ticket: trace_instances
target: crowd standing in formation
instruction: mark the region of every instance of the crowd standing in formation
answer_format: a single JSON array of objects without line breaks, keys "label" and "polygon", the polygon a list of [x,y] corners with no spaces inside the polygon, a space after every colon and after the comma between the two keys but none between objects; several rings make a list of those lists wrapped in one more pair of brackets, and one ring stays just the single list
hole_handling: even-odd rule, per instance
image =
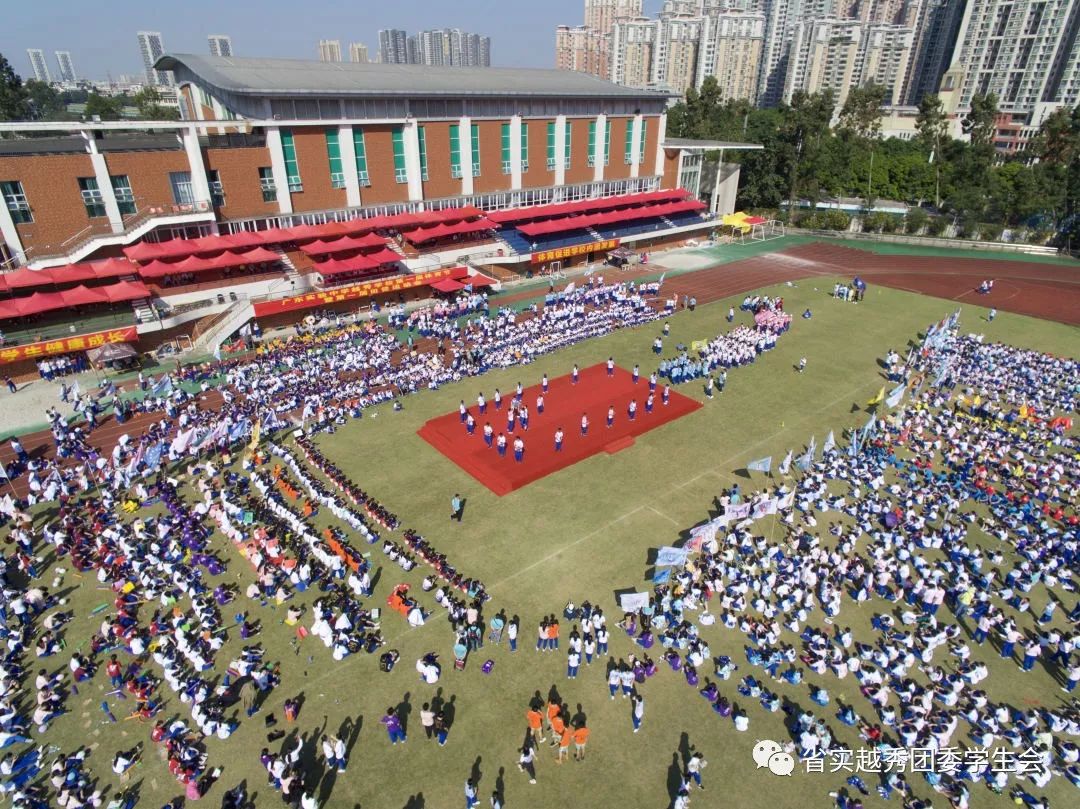
[{"label": "crowd standing in formation", "polygon": [[[329,461],[307,437],[288,448],[272,434],[295,423],[326,431],[382,401],[533,359],[546,352],[664,316],[632,283],[606,284],[601,277],[530,310],[490,312],[482,294],[395,319],[396,324],[438,344],[425,352],[372,323],[340,324],[263,344],[254,357],[230,360],[211,370],[187,370],[140,383],[147,395],[131,408],[155,416],[151,424],[104,456],[87,439],[97,422],[93,406],[74,426],[50,410],[55,455],[32,460],[18,442],[6,478],[27,483],[29,495],[0,504],[15,551],[0,563],[0,611],[8,650],[0,674],[2,745],[21,745],[0,762],[0,786],[19,808],[104,806],[109,798],[86,768],[87,748],[65,752],[33,746],[86,680],[109,680],[100,721],[143,721],[184,796],[197,801],[222,776],[205,751],[204,738],[226,739],[261,712],[268,730],[279,721],[264,709],[272,694],[283,698],[286,723],[303,709],[258,641],[264,627],[254,610],[274,606],[298,638],[322,641],[331,660],[369,653],[389,672],[399,657],[385,642],[384,623],[420,627],[442,608],[452,631],[455,669],[504,637],[516,652],[520,619],[484,615],[488,591]],[[965,728],[976,747],[1010,747],[1030,768],[1009,773],[966,758],[953,768],[924,772],[927,784],[964,808],[977,781],[1039,806],[1038,790],[1057,774],[1080,786],[1080,711],[1075,702],[1035,709],[992,701],[979,686],[988,673],[979,648],[989,641],[1026,671],[1044,665],[1070,693],[1080,681],[1080,608],[1076,604],[1078,455],[1061,416],[1074,412],[1077,393],[1077,363],[957,336],[943,327],[910,363],[893,362],[913,396],[896,414],[866,427],[850,453],[834,447],[807,462],[801,479],[750,500],[752,510],[771,501],[786,534],[780,542],[755,534],[750,515],[699,538],[698,550],[616,627],[628,652],[611,660],[607,616],[591,603],[564,609],[567,679],[590,676],[629,706],[628,732],[646,731],[646,682],[668,670],[705,696],[707,708],[745,732],[752,721],[744,699],[792,716],[789,750],[808,760],[838,751],[833,721],[852,727],[872,747],[949,749]],[[322,771],[344,772],[359,728],[347,723],[338,733],[289,737],[277,752],[265,747],[259,755],[269,786],[290,806],[318,808],[317,781],[303,763],[319,757]],[[781,299],[753,297],[743,303],[756,321],[706,343],[697,359],[661,363],[660,373],[674,382],[752,361],[791,325]],[[530,701],[518,767],[535,784],[540,748],[550,738],[555,762],[584,761],[591,728],[555,694]],[[64,650],[65,600],[55,595],[68,575],[94,578],[109,597],[94,611],[102,623],[61,673],[32,675],[28,657],[48,658]],[[851,675],[874,710],[864,717],[850,704],[809,711],[779,692],[778,684],[812,682],[810,701],[831,707],[828,682]],[[746,674],[729,690],[738,663],[715,655],[700,629],[714,624],[746,634]],[[426,571],[418,593],[402,582],[392,586],[385,617],[368,605],[377,575],[392,577],[393,566]],[[881,603],[869,643],[841,624],[844,601]],[[231,564],[210,541],[216,528],[255,574],[242,592],[221,576]],[[118,753],[111,764],[120,784],[110,809],[130,805],[129,771],[148,756],[138,747]],[[674,805],[687,808],[707,762],[698,750],[686,756]],[[426,733],[445,746],[452,724],[444,706],[425,706],[420,719]],[[917,787],[895,771],[880,777],[881,795],[897,792],[918,809]],[[553,614],[539,625],[536,651],[560,651],[560,622]],[[407,743],[406,726],[395,705],[380,720],[392,745]],[[438,683],[442,665],[433,651],[416,662],[423,683]],[[229,638],[242,641],[218,683],[212,673]],[[57,559],[50,588],[42,587],[38,560],[48,550]],[[526,431],[529,409],[516,392],[507,415]],[[986,550],[968,539],[975,526],[1009,549]],[[223,805],[245,807],[248,797],[242,784],[223,792]],[[37,528],[25,508],[44,503],[52,508]],[[230,453],[251,437],[251,450],[237,466]],[[1038,585],[1052,600],[1033,605],[1027,595]],[[747,504],[734,490],[722,502],[730,510]],[[353,542],[380,548],[381,566]],[[33,682],[33,706],[15,697]],[[158,505],[157,516],[135,516],[141,505]],[[526,452],[520,433],[512,444],[517,461]],[[467,804],[478,799],[472,778],[465,785]],[[816,529],[834,513],[825,537]],[[490,673],[494,657],[476,668]]]}]

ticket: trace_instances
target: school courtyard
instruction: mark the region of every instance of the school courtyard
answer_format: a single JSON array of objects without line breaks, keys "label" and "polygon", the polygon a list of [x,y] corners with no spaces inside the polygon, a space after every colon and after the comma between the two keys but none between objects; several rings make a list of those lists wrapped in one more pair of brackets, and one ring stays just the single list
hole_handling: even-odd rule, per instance
[{"label": "school courtyard", "polygon": [[[800,762],[786,779],[754,764],[751,750],[759,739],[790,740],[783,713],[771,713],[734,693],[740,676],[761,671],[746,664],[744,633],[717,624],[701,628],[714,656],[729,655],[741,668],[720,690],[748,710],[750,731],[740,733],[667,665],[640,687],[647,704],[642,730],[632,733],[630,700],[608,698],[605,656],[567,680],[565,641],[573,625],[561,618],[566,601],[599,605],[607,616],[615,662],[638,649],[616,624],[619,593],[650,590],[656,548],[684,543],[690,528],[717,515],[717,497],[736,482],[747,494],[782,480],[744,471],[748,462],[771,455],[774,468],[788,451],[867,422],[867,403],[885,383],[880,362],[890,348],[904,355],[929,326],[960,308],[961,331],[985,334],[986,339],[1074,357],[1080,347],[1080,331],[1068,322],[1080,308],[1080,279],[1074,266],[1030,262],[1052,298],[1072,298],[1072,313],[1051,320],[1000,310],[991,323],[979,297],[961,291],[978,284],[977,272],[937,298],[876,283],[871,272],[865,301],[841,304],[830,293],[864,268],[843,265],[845,245],[822,245],[833,252],[806,277],[785,281],[798,261],[775,253],[799,244],[784,240],[666,280],[675,291],[714,283],[695,310],[675,313],[664,351],[726,332],[728,306],[736,308],[736,324],[751,321],[738,307],[751,287],[723,290],[739,262],[749,262],[754,293],[784,297],[784,309],[796,316],[790,331],[752,365],[730,371],[725,389],[709,401],[700,382],[680,385],[676,392],[702,405],[639,435],[619,452],[597,452],[505,492],[495,493],[417,433],[427,423],[500,388],[506,397],[520,380],[525,388],[613,358],[622,370],[639,364],[644,378],[657,366],[651,346],[664,320],[579,344],[527,364],[403,398],[400,413],[383,404],[314,441],[322,452],[353,480],[449,557],[460,571],[484,581],[491,596],[483,614],[520,617],[519,649],[487,644],[458,672],[452,666],[454,637],[443,611],[420,589],[426,565],[405,572],[356,536],[353,545],[370,553],[380,569],[370,606],[381,607],[386,648],[401,652],[393,672],[380,672],[378,654],[354,654],[337,663],[316,637],[301,638],[283,622],[286,607],[238,601],[222,612],[248,611],[264,628],[245,643],[235,632],[217,657],[216,678],[243,644],[260,642],[280,667],[282,680],[261,711],[226,740],[206,739],[211,765],[224,767],[219,783],[195,806],[219,806],[222,788],[245,780],[259,808],[281,805],[257,757],[264,746],[277,751],[299,733],[313,740],[303,749],[309,770],[318,771],[316,738],[350,721],[359,726],[345,773],[327,773],[317,787],[324,806],[346,809],[443,809],[462,805],[465,779],[476,776],[483,807],[496,789],[510,809],[565,807],[663,809],[671,805],[688,751],[703,752],[705,791],[692,791],[691,806],[784,809],[828,808],[849,773],[807,773]],[[93,749],[88,763],[105,783],[116,782],[108,767],[115,752],[142,741],[147,754],[132,776],[143,806],[158,807],[182,793],[149,739],[149,723],[123,718],[125,702],[113,699],[114,724],[100,710],[107,682],[100,674],[71,698],[72,711],[55,721],[40,741],[70,750],[84,743]],[[529,701],[553,691],[592,729],[585,761],[556,764],[553,748],[539,749],[535,786],[516,768]],[[983,685],[990,699],[1026,707],[1063,705],[1059,683],[1041,666],[1024,675],[987,645],[975,653],[991,670]],[[68,571],[63,584],[76,617],[66,632],[68,648],[78,648],[97,626],[94,607],[113,598],[89,575],[81,579]],[[840,741],[853,750],[862,747],[855,730],[832,720],[838,700],[872,716],[853,679],[826,678],[833,706],[824,710]],[[437,697],[453,707],[446,747],[424,738],[419,709]],[[404,582],[433,614],[417,629],[385,605],[392,588]],[[845,598],[839,621],[863,641],[873,638],[869,619],[884,607],[876,598],[860,606]],[[229,563],[226,576],[243,590],[253,578],[252,569],[220,534],[214,538]],[[561,650],[534,652],[537,623],[552,613],[561,619]],[[379,719],[391,705],[406,717],[408,743],[391,747]],[[436,686],[420,681],[413,664],[427,652],[439,653],[444,669]],[[1077,791],[1063,778],[1054,778],[1044,793],[1056,808],[1077,805]],[[810,672],[801,685],[775,686],[792,703],[806,707],[816,677]],[[1013,801],[973,784],[972,806],[1003,808]],[[534,413],[528,440],[547,445],[556,426]],[[916,794],[943,808],[948,801],[912,774]],[[757,522],[754,533],[777,539],[784,527],[771,516]],[[273,714],[288,737],[268,744],[264,716]],[[285,723],[281,703],[290,696],[302,702],[296,723]],[[450,498],[457,492],[466,500],[462,522],[450,522]],[[879,798],[871,775],[867,807],[900,806]],[[931,257],[941,277],[952,277],[948,254]],[[189,714],[170,694],[162,718]],[[1036,610],[1048,599],[1040,584],[1029,596]],[[314,519],[320,527],[341,526],[326,510]],[[969,538],[995,549],[999,543],[973,529]],[[562,425],[570,441],[578,434],[576,421]],[[819,609],[808,622],[826,629]],[[1054,619],[1064,628],[1069,604]],[[480,666],[490,657],[495,667],[485,675]],[[296,597],[310,607],[316,593]],[[591,429],[604,429],[597,411]],[[953,743],[971,743],[959,730]],[[401,531],[383,533],[400,543]]]}]

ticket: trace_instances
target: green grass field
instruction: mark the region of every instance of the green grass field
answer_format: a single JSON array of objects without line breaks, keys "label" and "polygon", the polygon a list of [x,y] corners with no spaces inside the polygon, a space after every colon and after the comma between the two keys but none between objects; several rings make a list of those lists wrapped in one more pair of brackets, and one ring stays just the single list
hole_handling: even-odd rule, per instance
[{"label": "green grass field", "polygon": [[[425,421],[485,392],[565,374],[575,362],[584,367],[613,355],[621,366],[655,367],[650,345],[660,324],[601,338],[517,368],[407,398],[401,413],[382,406],[317,442],[350,477],[451,557],[460,571],[483,578],[493,598],[484,612],[521,616],[522,635],[518,653],[485,647],[461,673],[451,670],[453,635],[440,608],[423,628],[411,629],[399,615],[384,610],[383,633],[402,658],[393,673],[379,673],[376,656],[356,655],[336,664],[322,644],[309,637],[294,651],[282,608],[250,608],[265,624],[260,640],[282,667],[284,684],[272,694],[266,710],[280,717],[285,697],[304,695],[296,732],[336,731],[348,717],[362,724],[346,771],[321,786],[325,806],[370,809],[438,809],[462,805],[463,785],[470,772],[479,772],[483,807],[494,788],[503,791],[506,807],[669,807],[677,757],[692,744],[707,757],[706,791],[693,793],[693,806],[783,809],[832,806],[827,793],[844,785],[842,775],[796,773],[786,780],[754,768],[750,751],[757,739],[787,740],[781,717],[749,704],[750,732],[741,735],[714,714],[681,675],[664,670],[645,684],[646,714],[642,732],[632,734],[629,701],[608,699],[603,660],[571,682],[565,677],[565,650],[540,655],[532,650],[537,623],[546,614],[559,613],[567,600],[591,600],[617,621],[615,591],[646,588],[649,550],[676,541],[685,530],[709,517],[716,498],[750,459],[801,449],[808,440],[867,420],[863,405],[884,384],[877,361],[891,347],[902,353],[921,330],[956,308],[948,302],[875,287],[861,305],[836,304],[827,295],[834,281],[824,278],[774,289],[793,313],[812,306],[813,320],[798,319],[776,348],[751,367],[731,371],[726,390],[698,412],[638,438],[633,447],[611,456],[601,454],[499,499],[414,434]],[[555,687],[569,707],[585,713],[592,731],[587,761],[557,765],[548,747],[541,751],[535,787],[515,768],[528,700]],[[94,747],[90,765],[107,784],[113,751],[149,740],[149,726],[132,721],[104,725],[100,709],[104,678],[101,674],[70,700],[74,710],[54,723],[45,738],[67,750],[86,743]],[[261,714],[243,724],[229,741],[208,740],[211,764],[225,767],[220,782],[198,805],[218,806],[222,789],[246,780],[259,808],[280,805],[257,759],[266,735]],[[993,339],[1059,353],[1076,353],[1077,329],[1004,313],[988,324],[980,308],[964,305],[960,326]],[[976,652],[992,669],[986,688],[991,697],[1026,704],[1057,704],[1061,693],[1044,669],[1024,676],[988,646]],[[728,300],[672,317],[672,344],[715,336],[724,330]],[[155,807],[182,792],[152,748],[134,777],[145,806]],[[445,749],[425,740],[419,724],[419,706],[437,695],[454,705],[453,726]],[[71,596],[77,618],[67,631],[69,650],[97,626],[88,612],[106,597],[88,576]],[[391,748],[378,719],[389,705],[410,705],[408,744]],[[714,625],[703,630],[715,654],[730,654],[747,674],[741,634]],[[405,574],[397,566],[383,566],[372,605],[381,607],[394,584],[408,581],[418,593],[424,566]],[[447,665],[437,687],[420,683],[412,665],[426,651],[438,651]],[[846,598],[840,620],[866,639],[876,600],[857,610]],[[827,679],[830,694],[870,716],[853,680]],[[1057,777],[1046,792],[1058,807],[1076,804],[1072,785]],[[253,571],[230,547],[228,577],[247,585]],[[458,491],[468,500],[462,525],[449,523],[449,498]],[[612,626],[612,656],[623,657],[633,649],[621,630]],[[812,674],[802,686],[780,688],[792,701],[807,706]],[[1010,802],[975,786],[974,805],[1004,807]],[[855,732],[831,720],[841,742],[857,749]],[[235,636],[217,658],[219,675],[241,641]],[[190,716],[186,707],[171,699],[163,715]],[[779,537],[779,526],[766,520],[756,530]],[[921,778],[911,776],[918,795],[933,795]],[[679,390],[704,400],[701,386],[688,385]],[[490,676],[479,671],[487,656],[497,661]],[[1031,595],[1034,611],[1047,599],[1041,589]],[[804,355],[809,367],[800,376],[792,368]],[[754,489],[766,481],[757,475],[742,488]],[[736,698],[734,679],[721,692]],[[866,806],[886,805],[875,793]],[[315,772],[314,746],[305,753]],[[953,743],[968,743],[959,731]]]}]

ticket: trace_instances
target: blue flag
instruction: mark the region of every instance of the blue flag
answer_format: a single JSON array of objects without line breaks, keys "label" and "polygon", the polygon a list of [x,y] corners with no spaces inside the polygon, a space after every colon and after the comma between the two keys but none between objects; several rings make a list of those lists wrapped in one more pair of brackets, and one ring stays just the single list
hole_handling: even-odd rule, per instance
[{"label": "blue flag", "polygon": [[148,469],[152,471],[156,469],[160,463],[164,448],[164,444],[159,442],[150,447],[146,452],[144,456],[144,461]]},{"label": "blue flag", "polygon": [[769,473],[771,469],[772,457],[768,455],[767,457],[757,460],[749,462],[746,467],[748,471],[759,471],[765,473]]},{"label": "blue flag", "polygon": [[833,430],[830,430],[823,444],[823,452],[826,453],[835,448],[836,444]]},{"label": "blue flag", "polygon": [[166,373],[156,382],[150,391],[155,395],[161,395],[171,392],[173,385],[171,377]]},{"label": "blue flag", "polygon": [[251,424],[249,420],[245,418],[233,425],[228,432],[228,438],[229,442],[234,442],[238,440],[247,433],[250,429]]}]

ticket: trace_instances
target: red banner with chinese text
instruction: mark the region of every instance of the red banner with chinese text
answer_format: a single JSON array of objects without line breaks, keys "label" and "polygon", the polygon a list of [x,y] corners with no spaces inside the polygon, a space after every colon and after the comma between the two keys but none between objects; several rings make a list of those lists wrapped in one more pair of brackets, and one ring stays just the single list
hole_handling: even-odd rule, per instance
[{"label": "red banner with chinese text", "polygon": [[27,359],[37,359],[55,355],[91,349],[110,343],[133,342],[138,340],[138,334],[135,325],[105,331],[15,346],[7,346],[0,348],[0,365]]},{"label": "red banner with chinese text", "polygon": [[531,258],[531,264],[546,263],[568,259],[594,252],[611,250],[617,248],[620,242],[617,238],[598,242],[575,245],[549,250],[534,252]]},{"label": "red banner with chinese text", "polygon": [[452,277],[455,272],[460,272],[462,268],[447,268],[408,275],[401,275],[327,290],[317,291],[270,301],[256,302],[253,307],[256,317],[320,306],[423,286],[444,278]]}]

